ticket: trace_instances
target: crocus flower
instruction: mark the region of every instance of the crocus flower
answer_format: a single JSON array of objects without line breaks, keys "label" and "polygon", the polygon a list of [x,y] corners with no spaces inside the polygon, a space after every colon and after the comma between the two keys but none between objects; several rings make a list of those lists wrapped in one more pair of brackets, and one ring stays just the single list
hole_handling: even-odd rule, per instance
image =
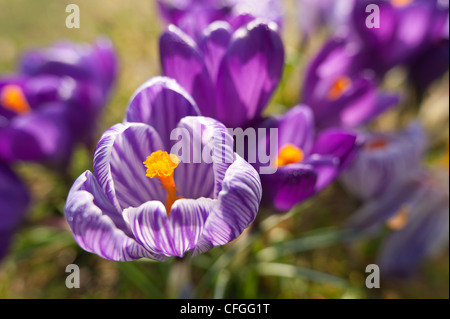
[{"label": "crocus flower", "polygon": [[[437,0],[396,0],[386,1],[380,0],[372,1],[355,1],[352,17],[356,41],[364,52],[366,66],[372,69],[381,78],[392,68],[398,65],[406,66],[426,52],[432,46],[448,37],[448,17],[449,11],[448,2]],[[376,5],[379,9],[378,19],[379,17],[379,27],[368,27],[366,24],[369,14],[366,9],[369,4]]]},{"label": "crocus flower", "polygon": [[341,176],[341,180],[348,191],[362,200],[366,200],[380,198],[395,189],[407,179],[409,179],[412,173],[420,168],[425,149],[425,136],[419,123],[413,122],[405,129],[398,132],[381,133],[365,132],[358,133],[363,143],[361,149],[353,162]]},{"label": "crocus flower", "polygon": [[24,216],[28,207],[30,199],[27,188],[14,172],[5,164],[0,162],[0,258],[4,257],[9,247],[12,236],[17,227],[18,227]]},{"label": "crocus flower", "polygon": [[126,261],[144,257],[162,260],[171,256],[183,257],[187,251],[197,254],[218,245],[223,245],[237,237],[253,220],[257,213],[261,196],[260,178],[254,168],[233,152],[233,141],[226,128],[216,120],[200,116],[198,109],[192,99],[174,80],[157,77],[144,84],[131,99],[126,116],[126,122],[115,125],[105,132],[98,143],[94,158],[94,172],[87,171],[78,178],[69,192],[65,208],[65,215],[77,242],[84,249],[108,259]]},{"label": "crocus flower", "polygon": [[100,40],[93,47],[65,43],[40,51],[31,51],[25,55],[21,62],[21,74],[7,76],[0,78],[0,159],[10,162],[22,160],[46,162],[58,166],[63,166],[67,163],[74,145],[78,142],[90,143],[96,126],[96,121],[107,99],[113,81],[115,77],[115,61],[113,49],[105,40]]},{"label": "crocus flower", "polygon": [[331,38],[322,48],[309,65],[305,77],[301,99],[303,103],[309,105],[313,111],[317,127],[321,129],[334,126],[353,127],[366,123],[399,102],[399,95],[379,92],[377,82],[373,74],[362,71],[358,66],[360,62],[360,55],[358,50],[345,39]]},{"label": "crocus flower", "polygon": [[246,127],[261,117],[263,111],[280,80],[284,64],[284,48],[275,23],[267,23],[260,20],[254,20],[233,33],[229,24],[225,22],[217,22],[210,25],[204,31],[202,37],[198,43],[177,27],[171,26],[163,33],[160,39],[160,54],[163,72],[166,76],[176,79],[178,83],[188,91],[194,99],[202,115],[217,119],[228,127]]},{"label": "crocus flower", "polygon": [[382,275],[388,277],[407,277],[413,275],[422,261],[433,256],[448,245],[449,227],[449,202],[448,179],[448,166],[446,170],[423,170],[412,174],[411,178],[391,192],[382,197],[368,202],[360,209],[356,213],[349,223],[349,227],[356,229],[362,229],[374,231],[379,230],[382,225],[386,224],[391,231],[381,244],[376,263],[379,267]]},{"label": "crocus flower", "polygon": [[[279,212],[287,211],[299,203],[320,191],[328,185],[351,163],[359,148],[359,144],[356,134],[343,129],[330,129],[322,131],[316,137],[313,114],[309,107],[305,105],[299,105],[292,108],[283,115],[266,119],[258,128],[266,128],[266,135],[259,139],[257,149],[252,151],[248,159],[260,173],[263,190],[262,204],[268,208],[273,208]],[[271,130],[276,130],[278,137],[271,135]],[[268,160],[264,162],[268,150],[270,154]]]},{"label": "crocus flower", "polygon": [[169,24],[173,24],[182,30],[194,39],[201,38],[204,30],[212,23],[216,21],[224,21],[229,23],[235,29],[256,18],[261,18],[269,20],[276,23],[280,26],[282,22],[281,19],[283,10],[279,0],[174,0],[158,0],[158,8],[164,20]]}]

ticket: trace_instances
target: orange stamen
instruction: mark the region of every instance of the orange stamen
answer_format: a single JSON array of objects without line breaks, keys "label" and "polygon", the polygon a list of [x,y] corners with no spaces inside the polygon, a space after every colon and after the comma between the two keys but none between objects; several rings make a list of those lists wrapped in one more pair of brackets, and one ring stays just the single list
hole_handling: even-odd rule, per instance
[{"label": "orange stamen", "polygon": [[2,88],[0,95],[0,102],[3,107],[18,114],[22,114],[27,113],[31,111],[31,109],[22,90],[19,86],[10,84],[12,85],[7,85]]},{"label": "orange stamen", "polygon": [[304,154],[302,150],[291,144],[286,144],[279,152],[278,157],[276,162],[277,166],[282,166],[294,163],[297,163],[302,161],[304,157]]},{"label": "orange stamen", "polygon": [[387,220],[386,225],[392,230],[399,230],[403,229],[406,225],[408,221],[410,213],[410,209],[405,205],[403,205],[396,214],[396,215]]},{"label": "orange stamen", "polygon": [[388,141],[387,140],[382,138],[378,138],[378,139],[368,142],[365,146],[366,149],[369,150],[376,150],[384,148],[388,145]]},{"label": "orange stamen", "polygon": [[328,93],[328,99],[333,101],[338,99],[350,88],[352,81],[347,77],[339,77],[334,83]]},{"label": "orange stamen", "polygon": [[170,215],[170,211],[173,204],[176,200],[182,198],[176,196],[176,189],[173,175],[175,168],[179,165],[179,160],[176,155],[161,151],[156,151],[151,154],[143,163],[147,169],[146,176],[151,178],[155,177],[159,178],[163,186],[167,192],[166,207],[167,214]]},{"label": "orange stamen", "polygon": [[409,5],[412,1],[413,0],[391,0],[391,2],[392,6],[401,8],[402,7]]}]

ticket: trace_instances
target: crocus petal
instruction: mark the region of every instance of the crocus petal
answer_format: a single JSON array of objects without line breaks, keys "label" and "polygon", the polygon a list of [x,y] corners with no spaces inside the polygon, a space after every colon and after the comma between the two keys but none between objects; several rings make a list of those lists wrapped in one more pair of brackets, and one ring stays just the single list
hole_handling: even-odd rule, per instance
[{"label": "crocus petal", "polygon": [[179,122],[179,127],[182,140],[174,146],[177,150],[172,151],[177,156],[179,146],[183,151],[190,150],[187,154],[180,156],[181,161],[174,175],[176,184],[181,196],[189,198],[208,197],[213,198],[217,197],[222,188],[222,182],[229,167],[234,162],[235,158],[233,139],[224,125],[214,119],[203,117],[186,117]]},{"label": "crocus petal", "polygon": [[318,136],[311,152],[311,154],[327,155],[336,157],[339,161],[339,167],[341,170],[346,168],[353,160],[357,153],[359,149],[360,143],[357,138],[357,134],[347,131],[339,129],[330,129],[323,132]]},{"label": "crocus petal", "polygon": [[280,36],[274,23],[265,24],[258,19],[236,31],[233,36],[229,47],[220,67],[216,89],[218,98],[217,114],[216,118],[229,127],[245,126],[249,122],[259,117],[280,80],[284,63],[284,49]]},{"label": "crocus petal", "polygon": [[218,202],[210,213],[206,222],[202,236],[193,254],[199,253],[214,246],[223,245],[236,238],[247,228],[254,219],[258,211],[262,194],[260,178],[256,170],[240,157],[238,156],[233,164],[231,164],[226,172],[218,198]]},{"label": "crocus petal", "polygon": [[214,84],[217,80],[217,78],[220,64],[225,54],[231,39],[231,29],[229,24],[225,22],[221,21],[217,21],[208,26],[198,44],[201,51],[205,60],[205,63]]},{"label": "crocus petal", "polygon": [[21,160],[36,161],[44,161],[56,164],[65,163],[70,156],[73,143],[73,136],[67,126],[67,117],[65,113],[64,106],[59,103],[54,103],[48,105],[39,111],[16,117],[12,120],[8,126],[0,130],[0,141],[4,144],[0,148],[0,157],[7,161]]},{"label": "crocus petal", "polygon": [[[149,252],[142,247],[131,237],[126,234],[124,230],[118,227],[113,221],[110,216],[114,216],[118,214],[115,208],[104,194],[100,186],[91,173],[87,171],[78,178],[69,192],[65,207],[65,215],[71,229],[78,244],[85,250],[96,254],[107,259],[119,261],[128,261],[137,259],[144,257],[162,260],[162,257],[154,253]],[[125,224],[122,219],[123,226]]]},{"label": "crocus petal", "polygon": [[304,153],[309,153],[313,145],[315,134],[313,114],[308,106],[302,105],[298,105],[287,111],[282,117],[278,125],[279,147],[282,147],[287,144],[291,144],[303,150]]},{"label": "crocus petal", "polygon": [[216,101],[214,86],[206,66],[202,55],[196,43],[186,34],[175,26],[171,25],[160,37],[160,55],[162,68],[164,75],[174,79],[192,96],[203,115],[207,116],[216,117],[214,112]]},{"label": "crocus petal", "polygon": [[269,207],[273,206],[278,212],[285,212],[290,210],[297,204],[314,194],[317,180],[317,174],[312,166],[301,163],[297,163],[279,167],[276,172],[277,173],[264,175],[261,176],[264,196],[263,199],[263,205]]},{"label": "crocus petal", "polygon": [[183,257],[186,251],[192,250],[195,246],[201,235],[209,212],[214,204],[215,200],[201,198],[196,200],[190,199],[179,199],[173,205],[168,217],[166,209],[162,203],[157,201],[148,202],[137,208],[130,208],[124,211],[124,215],[138,241],[150,251],[155,251],[166,256],[174,256]]},{"label": "crocus petal", "polygon": [[130,206],[137,207],[150,200],[156,200],[165,201],[165,193],[158,180],[146,177],[146,170],[143,164],[147,157],[157,150],[164,150],[162,143],[158,135],[154,129],[146,124],[138,123],[126,123],[115,125],[105,132],[97,146],[94,156],[94,172],[97,179],[109,199],[119,211]]},{"label": "crocus petal", "polygon": [[429,206],[419,215],[411,217],[410,222],[402,229],[391,233],[382,244],[380,248],[380,252],[377,258],[377,263],[383,271],[383,275],[387,277],[407,277],[413,274],[417,268],[424,259],[433,255],[441,247],[448,244],[449,220],[449,208],[448,203],[439,203],[433,206]]},{"label": "crocus petal", "polygon": [[301,163],[312,166],[317,176],[315,187],[315,191],[318,192],[330,184],[339,175],[340,171],[339,165],[340,163],[336,157],[332,156],[324,156],[312,155]]},{"label": "crocus petal", "polygon": [[4,164],[0,163],[0,259],[6,253],[12,236],[15,229],[23,219],[30,201],[30,199],[27,188],[14,172]]},{"label": "crocus petal", "polygon": [[170,136],[171,132],[177,125],[180,120],[187,116],[194,116],[201,115],[195,103],[189,95],[175,80],[164,77],[154,77],[137,89],[130,101],[126,114],[125,120],[128,122],[136,122],[145,123],[153,127],[159,134],[166,148],[170,149]]}]

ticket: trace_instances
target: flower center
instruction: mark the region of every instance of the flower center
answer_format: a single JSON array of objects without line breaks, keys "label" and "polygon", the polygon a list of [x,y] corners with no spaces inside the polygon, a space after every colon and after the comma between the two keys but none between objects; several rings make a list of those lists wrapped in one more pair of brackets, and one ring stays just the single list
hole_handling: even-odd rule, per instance
[{"label": "flower center", "polygon": [[328,92],[328,99],[333,101],[338,99],[350,88],[352,81],[347,77],[339,77],[334,83],[331,88]]},{"label": "flower center", "polygon": [[27,113],[31,111],[31,109],[22,90],[19,86],[10,84],[12,85],[7,85],[2,88],[0,95],[0,103],[4,108],[9,110],[18,114],[22,114]]},{"label": "flower center", "polygon": [[388,144],[388,142],[386,139],[382,138],[377,138],[377,139],[370,141],[367,144],[366,142],[365,148],[368,150],[377,150],[385,148]]},{"label": "flower center", "polygon": [[399,230],[403,229],[406,225],[408,221],[410,213],[410,208],[406,205],[402,205],[398,212],[392,217],[386,221],[387,226],[392,230]]},{"label": "flower center", "polygon": [[169,154],[166,152],[160,151],[153,152],[143,163],[147,169],[146,174],[147,177],[152,178],[156,177],[160,179],[161,182],[167,193],[166,205],[166,210],[168,215],[170,215],[170,211],[173,204],[176,200],[182,198],[176,196],[176,189],[173,175],[175,168],[179,165],[179,160],[177,156],[173,154]]},{"label": "flower center", "polygon": [[286,144],[288,145],[283,146],[279,152],[278,157],[276,162],[277,166],[284,166],[290,164],[296,163],[302,161],[304,157],[304,154],[302,150],[291,144]]},{"label": "flower center", "polygon": [[391,2],[392,6],[397,7],[402,7],[406,6],[412,2],[412,0],[391,0]]}]

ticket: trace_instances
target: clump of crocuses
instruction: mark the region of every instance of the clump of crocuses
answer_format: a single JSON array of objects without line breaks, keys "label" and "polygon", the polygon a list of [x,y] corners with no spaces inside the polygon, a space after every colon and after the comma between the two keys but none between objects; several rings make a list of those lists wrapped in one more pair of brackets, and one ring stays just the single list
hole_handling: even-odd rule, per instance
[{"label": "clump of crocuses", "polygon": [[225,244],[239,236],[245,228],[249,226],[257,214],[261,197],[260,179],[255,169],[234,152],[232,139],[224,125],[216,120],[201,116],[192,98],[172,79],[158,77],[150,80],[138,89],[130,101],[124,123],[115,125],[105,132],[98,143],[94,157],[94,172],[86,171],[77,179],[69,193],[65,208],[65,215],[78,244],[86,250],[112,260],[128,261],[144,257],[160,260],[174,256],[183,257],[189,250],[196,254],[216,246]]},{"label": "clump of crocuses", "polygon": [[0,80],[0,159],[7,162],[24,161],[32,161],[50,164],[59,168],[67,166],[74,146],[79,142],[90,144],[93,138],[98,118],[109,97],[117,72],[117,62],[112,44],[107,38],[101,38],[92,45],[61,42],[47,48],[27,51],[21,59],[19,72],[11,75],[4,75]]}]

